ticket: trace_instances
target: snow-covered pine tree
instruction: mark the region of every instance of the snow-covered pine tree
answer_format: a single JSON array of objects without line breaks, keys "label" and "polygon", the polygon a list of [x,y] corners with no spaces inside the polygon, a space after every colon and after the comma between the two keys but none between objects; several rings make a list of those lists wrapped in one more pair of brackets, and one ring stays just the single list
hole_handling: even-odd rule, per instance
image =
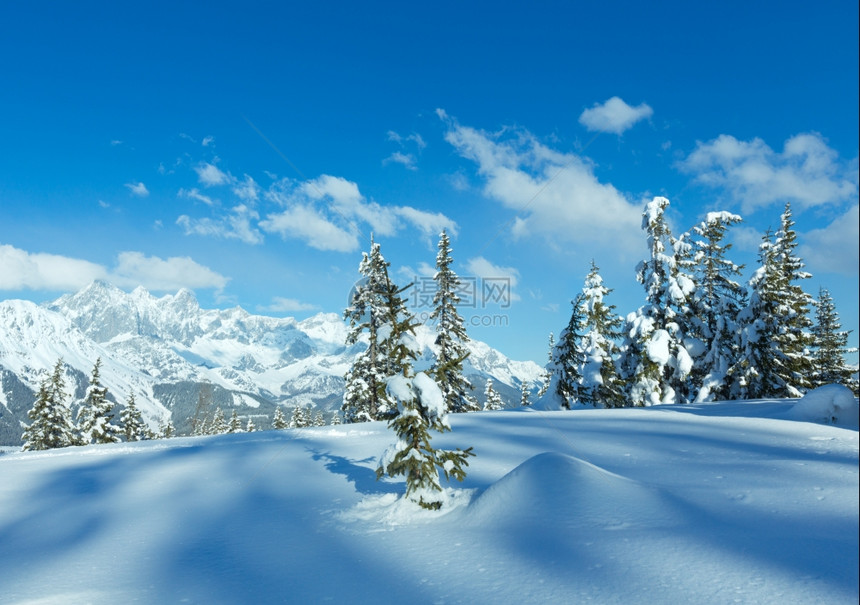
[{"label": "snow-covered pine tree", "polygon": [[310,425],[310,419],[307,412],[305,410],[299,403],[293,409],[291,419],[289,424],[289,428],[303,428]]},{"label": "snow-covered pine tree", "polygon": [[246,432],[253,432],[257,430],[256,426],[253,422],[252,418],[249,416],[246,424],[245,431]]},{"label": "snow-covered pine tree", "polygon": [[66,447],[77,443],[75,429],[71,420],[70,413],[64,402],[66,397],[63,375],[63,363],[61,358],[56,364],[52,375],[41,383],[37,397],[33,407],[27,414],[33,423],[26,427],[22,437],[23,443],[23,451],[35,451]]},{"label": "snow-covered pine tree", "polygon": [[357,343],[363,333],[367,333],[368,347],[356,356],[350,369],[345,376],[346,383],[342,406],[344,421],[348,423],[364,422],[386,418],[394,406],[385,387],[387,378],[398,373],[399,369],[393,366],[390,340],[391,328],[385,324],[390,313],[387,307],[389,303],[388,294],[392,286],[388,273],[389,264],[381,254],[380,245],[371,239],[370,253],[364,253],[358,269],[363,278],[356,286],[350,305],[343,313],[350,327],[346,342],[348,346]]},{"label": "snow-covered pine tree", "polygon": [[121,412],[120,418],[121,420],[122,432],[127,442],[141,441],[147,439],[147,431],[142,419],[141,412],[137,407],[133,393],[129,393],[125,406]]},{"label": "snow-covered pine tree", "polygon": [[678,322],[676,308],[684,304],[696,285],[685,274],[678,271],[670,230],[665,218],[665,211],[670,202],[665,197],[656,197],[644,207],[642,227],[647,234],[649,257],[637,266],[637,280],[645,286],[646,304],[628,315],[625,326],[624,351],[622,357],[622,375],[628,386],[628,396],[634,406],[681,402],[674,386],[684,383],[692,367],[692,360],[683,345],[684,335]]},{"label": "snow-covered pine tree", "polygon": [[520,403],[521,407],[528,407],[530,404],[530,394],[531,386],[529,380],[523,380],[521,386],[521,398]]},{"label": "snow-covered pine tree", "polygon": [[790,205],[788,201],[780,218],[781,225],[774,242],[774,249],[781,276],[780,284],[783,288],[780,297],[781,328],[777,334],[777,344],[782,354],[779,359],[780,374],[785,385],[784,396],[791,397],[799,397],[812,386],[810,379],[813,372],[810,350],[813,343],[811,331],[813,323],[809,313],[814,300],[810,294],[806,293],[799,284],[800,280],[812,278],[811,274],[803,270],[804,262],[794,254],[798,244]]},{"label": "snow-covered pine tree", "polygon": [[289,425],[280,407],[277,407],[275,411],[272,422],[272,427],[277,430],[287,429]]},{"label": "snow-covered pine tree", "polygon": [[743,221],[740,216],[726,212],[707,213],[705,220],[694,228],[691,242],[694,261],[696,289],[690,303],[692,317],[687,332],[687,348],[694,360],[692,381],[695,392],[695,401],[729,400],[735,391],[729,371],[737,363],[740,331],[738,315],[743,306],[745,295],[744,289],[736,280],[740,275],[743,268],[725,257],[732,245],[723,242],[728,228]]},{"label": "snow-covered pine tree", "polygon": [[239,418],[236,409],[232,410],[230,419],[228,423],[228,428],[226,432],[231,434],[234,433],[241,433],[242,429],[241,422]]},{"label": "snow-covered pine tree", "polygon": [[555,345],[554,334],[550,331],[548,342],[548,360],[544,370],[542,383],[537,395],[538,400],[541,398],[547,393],[553,376],[553,372],[552,368],[554,363]]},{"label": "snow-covered pine tree", "polygon": [[457,292],[461,284],[459,278],[451,267],[452,260],[450,242],[447,233],[443,230],[440,235],[434,279],[436,283],[436,291],[433,301],[434,309],[429,318],[435,320],[437,336],[435,342],[438,349],[434,363],[430,371],[444,395],[448,412],[466,412],[478,410],[477,402],[471,394],[473,387],[463,374],[463,363],[469,354],[465,345],[469,341],[463,319],[459,314],[456,307],[461,300]]},{"label": "snow-covered pine tree", "polygon": [[417,347],[414,338],[415,323],[396,287],[390,284],[387,295],[389,314],[387,320],[390,327],[393,359],[399,367],[399,373],[387,379],[386,390],[390,398],[396,402],[397,414],[389,420],[388,425],[397,435],[397,440],[382,456],[376,472],[378,479],[385,475],[392,477],[404,475],[406,480],[406,498],[425,508],[435,510],[440,508],[443,502],[439,473],[440,468],[447,479],[452,477],[461,481],[465,476],[464,466],[468,466],[467,457],[474,455],[471,447],[465,450],[437,450],[432,447],[430,431],[444,432],[451,430],[446,415],[446,402],[442,392],[434,380],[422,372],[415,374],[412,367]]},{"label": "snow-covered pine tree", "polygon": [[341,418],[339,414],[335,411],[332,416],[330,424],[334,426],[342,424]]},{"label": "snow-covered pine tree", "polygon": [[120,428],[110,422],[114,416],[110,413],[113,405],[107,398],[107,388],[100,384],[100,374],[101,360],[99,357],[94,365],[85,398],[78,415],[78,426],[79,442],[82,444],[97,443],[95,444],[115,443],[120,441]]},{"label": "snow-covered pine tree", "polygon": [[314,414],[313,421],[313,426],[318,427],[324,426],[326,425],[324,416],[323,411],[319,410]]},{"label": "snow-covered pine tree", "polygon": [[857,353],[857,349],[847,347],[850,331],[843,331],[835,304],[832,297],[826,288],[820,287],[818,299],[814,302],[816,314],[816,322],[812,329],[812,333],[814,338],[812,386],[816,387],[828,384],[842,384],[851,388],[855,395],[859,395],[857,381],[853,376],[856,370],[848,365],[845,360],[845,355]]},{"label": "snow-covered pine tree", "polygon": [[575,300],[571,301],[572,309],[568,325],[561,333],[553,352],[552,362],[550,367],[555,375],[555,388],[562,407],[568,409],[579,400],[582,369],[585,364],[583,345],[583,318],[582,313],[583,297],[581,293]]},{"label": "snow-covered pine tree", "polygon": [[161,424],[159,428],[159,438],[167,439],[174,437],[175,433],[175,428],[170,418],[166,422]]},{"label": "snow-covered pine tree", "polygon": [[229,430],[229,425],[221,407],[219,405],[215,411],[211,423],[209,424],[207,434],[212,435],[218,435],[227,433]]},{"label": "snow-covered pine tree", "polygon": [[621,334],[622,319],[615,313],[615,306],[609,304],[604,300],[613,291],[605,286],[598,267],[592,259],[590,272],[586,278],[579,304],[583,327],[582,345],[583,349],[583,365],[580,371],[581,380],[578,392],[579,403],[596,407],[616,408],[625,406],[624,386],[619,376],[616,363],[619,352],[617,341]]},{"label": "snow-covered pine tree", "polygon": [[500,410],[504,407],[500,397],[493,387],[493,380],[488,377],[485,387],[485,401],[483,409],[485,411],[491,411]]},{"label": "snow-covered pine tree", "polygon": [[738,378],[738,394],[740,398],[800,397],[811,385],[810,378],[813,372],[810,349],[812,344],[812,322],[808,315],[812,299],[798,284],[799,280],[811,277],[809,273],[802,271],[803,261],[793,254],[797,244],[791,216],[790,204],[786,204],[781,220],[781,227],[774,238],[767,232],[760,247],[759,267],[749,282],[749,305],[739,313],[742,323],[742,352],[732,374]]}]

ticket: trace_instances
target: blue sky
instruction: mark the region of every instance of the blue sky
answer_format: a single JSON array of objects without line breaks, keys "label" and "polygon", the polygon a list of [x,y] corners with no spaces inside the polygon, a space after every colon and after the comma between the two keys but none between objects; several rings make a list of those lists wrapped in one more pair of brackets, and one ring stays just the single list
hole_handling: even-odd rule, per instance
[{"label": "blue sky", "polygon": [[[654,195],[668,196],[674,232],[685,232],[712,210],[730,210],[745,218],[732,235],[734,260],[752,267],[763,230],[777,226],[785,201],[792,203],[803,258],[814,277],[803,284],[812,295],[827,286],[856,347],[858,318],[858,9],[855,1],[809,3],[678,2],[530,3],[235,3],[22,3],[4,8],[0,31],[0,298],[47,300],[101,277],[129,290],[141,284],[157,294],[191,287],[205,307],[242,306],[251,312],[302,317],[321,311],[342,312],[372,231],[400,284],[424,279],[435,260],[436,235],[443,226],[452,232],[456,270],[478,287],[469,333],[516,358],[544,361],[548,334],[561,331],[593,257],[623,314],[642,304],[644,292],[633,276],[645,249],[640,227],[642,206]],[[497,277],[509,279],[511,295],[482,300],[479,288]]]}]

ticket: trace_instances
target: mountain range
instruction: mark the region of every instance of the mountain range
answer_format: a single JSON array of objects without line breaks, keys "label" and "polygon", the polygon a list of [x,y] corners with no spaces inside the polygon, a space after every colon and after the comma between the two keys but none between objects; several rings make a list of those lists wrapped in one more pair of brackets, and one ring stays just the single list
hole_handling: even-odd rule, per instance
[{"label": "mountain range", "polygon": [[[102,359],[100,377],[118,411],[132,393],[147,423],[153,430],[170,419],[180,434],[191,432],[194,423],[210,418],[218,406],[229,416],[234,408],[242,419],[251,418],[258,427],[267,428],[276,407],[315,406],[328,420],[341,404],[345,375],[355,355],[367,346],[363,342],[345,346],[348,327],[338,313],[320,313],[304,320],[253,315],[239,307],[224,310],[202,309],[192,292],[186,289],[159,298],[140,287],[129,293],[99,280],[78,292],[41,305],[21,300],[0,301],[0,445],[19,445],[21,433],[41,382],[58,360],[62,358],[70,406],[82,401],[95,360]],[[482,402],[485,382],[490,378],[507,405],[518,405],[523,380],[535,385],[541,380],[542,368],[530,361],[513,361],[481,341],[469,341],[464,373],[475,387],[474,396]],[[428,368],[433,361],[435,332],[432,326],[419,325],[416,338],[421,352],[415,368]]]}]

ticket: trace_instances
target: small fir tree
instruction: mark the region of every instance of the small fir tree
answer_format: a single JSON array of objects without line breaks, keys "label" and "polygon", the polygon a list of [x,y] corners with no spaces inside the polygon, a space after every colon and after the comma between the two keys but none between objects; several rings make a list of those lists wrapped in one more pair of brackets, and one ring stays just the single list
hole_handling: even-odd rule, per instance
[{"label": "small fir tree", "polygon": [[553,375],[552,367],[554,366],[555,345],[554,334],[550,332],[548,340],[548,360],[543,375],[543,380],[537,395],[538,398],[542,398],[548,391]]},{"label": "small fir tree", "polygon": [[528,407],[530,404],[530,382],[527,380],[523,380],[521,386],[521,398],[520,403],[521,407]]},{"label": "small fir tree", "polygon": [[289,425],[280,407],[277,407],[275,411],[272,423],[272,427],[277,430],[287,429]]},{"label": "small fir tree", "polygon": [[838,314],[832,297],[827,289],[822,287],[819,291],[819,296],[815,302],[816,322],[812,329],[812,333],[814,338],[812,386],[816,387],[831,384],[842,384],[852,389],[856,396],[858,392],[857,380],[853,377],[856,371],[845,363],[845,355],[857,353],[857,349],[847,347],[850,331],[842,331]]},{"label": "small fir tree", "polygon": [[246,432],[253,432],[257,430],[256,426],[253,422],[252,418],[249,416],[246,424],[245,431]]},{"label": "small fir tree", "polygon": [[166,439],[171,438],[175,436],[175,428],[171,419],[168,418],[166,422],[162,423],[159,428],[160,438]]},{"label": "small fir tree", "polygon": [[71,420],[70,413],[64,402],[66,396],[62,370],[64,364],[60,358],[57,363],[51,376],[42,382],[33,408],[28,412],[28,416],[33,422],[26,427],[22,437],[23,443],[23,451],[35,451],[66,447],[76,444],[75,428]]},{"label": "small fir tree", "polygon": [[504,406],[500,397],[493,387],[493,383],[492,379],[487,379],[484,392],[485,396],[484,411],[494,411],[503,409]]},{"label": "small fir tree", "polygon": [[436,382],[424,373],[413,374],[412,364],[417,346],[414,339],[415,322],[400,295],[401,291],[389,285],[388,323],[391,327],[394,359],[401,373],[388,379],[385,390],[397,406],[397,413],[387,424],[397,434],[397,442],[386,450],[377,469],[377,478],[387,475],[391,477],[403,475],[406,480],[406,498],[425,508],[435,510],[442,506],[442,490],[439,477],[440,468],[447,479],[454,478],[461,481],[465,476],[464,466],[468,466],[467,457],[474,455],[471,447],[466,450],[437,450],[432,447],[430,431],[444,432],[450,430],[446,414],[446,401]]},{"label": "small fir tree", "polygon": [[237,411],[234,409],[232,411],[230,419],[228,424],[228,428],[226,432],[230,434],[242,432],[242,428],[240,419],[239,419]]},{"label": "small fir tree", "polygon": [[79,442],[83,444],[94,443],[99,444],[120,442],[120,428],[110,422],[114,416],[110,413],[113,405],[107,398],[107,388],[100,384],[100,375],[101,359],[98,358],[93,369],[86,395],[78,416],[78,424]]},{"label": "small fir tree", "polygon": [[122,428],[122,432],[125,438],[126,442],[131,442],[144,440],[148,438],[146,427],[143,422],[140,410],[137,407],[133,393],[130,393],[120,416]]},{"label": "small fir tree", "polygon": [[216,409],[208,429],[208,434],[213,435],[218,435],[227,433],[229,430],[229,425],[221,407],[219,405]]}]

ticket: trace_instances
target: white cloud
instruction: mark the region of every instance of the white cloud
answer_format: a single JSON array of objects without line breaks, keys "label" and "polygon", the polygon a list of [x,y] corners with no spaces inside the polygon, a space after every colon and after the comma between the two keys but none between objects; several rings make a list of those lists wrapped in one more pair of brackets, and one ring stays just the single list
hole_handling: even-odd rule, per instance
[{"label": "white cloud", "polygon": [[271,305],[258,307],[259,310],[273,312],[292,312],[307,311],[317,309],[317,305],[307,303],[303,303],[295,299],[290,298],[274,297]]},{"label": "white cloud", "polygon": [[107,275],[106,269],[100,265],[83,260],[58,255],[42,253],[32,253],[7,245],[0,245],[0,282],[0,290],[39,290],[58,291],[76,290],[98,279],[105,279]]},{"label": "white cloud", "polygon": [[356,235],[341,228],[323,216],[314,208],[301,205],[294,205],[279,213],[269,214],[266,219],[260,222],[260,227],[271,233],[278,233],[285,239],[297,239],[316,249],[346,252],[355,251],[359,245]]},{"label": "white cloud", "polygon": [[420,210],[406,206],[401,207],[394,207],[394,212],[400,217],[421,231],[425,236],[430,237],[439,235],[443,229],[453,236],[458,235],[458,227],[457,223],[442,213],[434,213]]},{"label": "white cloud", "polygon": [[785,142],[782,153],[775,152],[760,137],[749,141],[741,141],[729,135],[722,135],[707,143],[698,142],[696,148],[679,166],[684,171],[695,175],[696,181],[708,186],[724,190],[731,201],[738,203],[746,214],[773,204],[783,205],[787,201],[804,208],[828,204],[840,204],[856,198],[858,191],[858,174],[856,162],[841,162],[837,152],[829,147],[821,135],[813,132],[793,136]]},{"label": "white cloud", "polygon": [[236,183],[232,189],[233,193],[242,200],[249,203],[258,201],[260,188],[251,176],[244,174],[244,180]]},{"label": "white cloud", "polygon": [[392,163],[398,163],[410,170],[417,170],[415,157],[411,154],[405,154],[399,151],[395,151],[389,156],[382,160],[382,165],[386,165]]},{"label": "white cloud", "polygon": [[224,289],[229,279],[187,257],[172,257],[165,259],[157,257],[148,257],[141,253],[128,251],[119,254],[116,266],[107,279],[119,287],[134,287],[141,285],[150,291],[174,291],[184,287],[192,289],[199,288],[209,288]]},{"label": "white cloud", "polygon": [[485,285],[501,280],[505,282],[509,288],[510,301],[520,301],[520,296],[516,293],[515,289],[519,281],[519,271],[512,267],[507,267],[496,265],[483,257],[480,256],[467,260],[466,267],[469,273],[468,277],[475,277],[482,281],[482,290]]},{"label": "white cloud", "polygon": [[445,138],[462,156],[476,162],[479,174],[485,181],[483,191],[486,196],[518,214],[511,230],[514,236],[547,236],[567,242],[609,245],[616,249],[640,249],[641,206],[630,202],[612,185],[599,182],[590,161],[574,154],[557,152],[540,143],[528,132],[516,133],[505,140],[500,140],[501,135],[495,135],[460,125],[441,110],[437,114],[450,125]]},{"label": "white cloud", "polygon": [[195,288],[213,288],[222,289],[227,283],[228,279],[186,257],[175,257],[164,260],[157,257],[147,257],[139,252],[123,252],[118,255],[116,267],[111,271],[102,265],[79,259],[54,254],[32,253],[6,245],[0,245],[0,264],[4,269],[0,274],[0,290],[27,290],[70,291],[77,290],[98,279],[108,281],[120,287],[134,287],[141,285],[151,290],[175,290],[182,287]]},{"label": "white cloud", "polygon": [[860,260],[858,260],[860,236],[860,206],[855,204],[843,215],[839,217],[824,228],[813,230],[799,236],[801,243],[798,247],[798,255],[805,260],[808,268],[814,273],[835,273],[856,278],[860,269]]},{"label": "white cloud", "polygon": [[254,210],[243,204],[233,207],[229,215],[217,218],[207,218],[193,219],[187,215],[181,215],[175,223],[183,228],[186,235],[195,235],[212,236],[230,239],[237,239],[249,244],[261,244],[264,239],[262,234],[251,222],[259,219],[259,214]]},{"label": "white cloud", "polygon": [[130,190],[131,194],[140,197],[147,197],[150,193],[147,188],[143,182],[136,183],[126,183],[125,186]]},{"label": "white cloud", "polygon": [[183,188],[180,188],[177,195],[181,198],[185,198],[194,199],[203,203],[210,206],[214,206],[214,200],[210,197],[206,195],[201,193],[197,188],[192,188],[187,190]]},{"label": "white cloud", "polygon": [[205,136],[200,144],[204,147],[207,147],[214,144],[214,137],[212,136]]},{"label": "white cloud", "polygon": [[197,173],[199,182],[207,187],[223,185],[232,182],[232,177],[228,174],[222,171],[214,164],[206,162],[202,162],[193,169]]},{"label": "white cloud", "polygon": [[595,104],[592,108],[584,110],[579,118],[579,122],[590,131],[613,133],[619,135],[630,128],[638,121],[649,118],[654,114],[651,107],[644,103],[634,107],[629,105],[618,97],[614,96],[602,104]]}]

